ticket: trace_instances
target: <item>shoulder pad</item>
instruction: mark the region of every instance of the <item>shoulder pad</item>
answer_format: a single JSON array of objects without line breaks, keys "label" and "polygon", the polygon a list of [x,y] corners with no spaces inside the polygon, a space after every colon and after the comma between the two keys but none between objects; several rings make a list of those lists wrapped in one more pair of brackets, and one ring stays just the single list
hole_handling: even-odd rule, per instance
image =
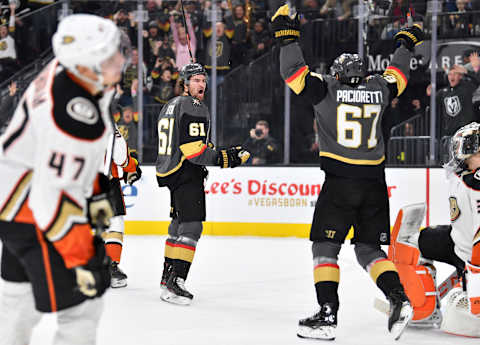
[{"label": "shoulder pad", "polygon": [[54,120],[58,128],[72,137],[84,140],[95,140],[101,137],[105,130],[105,125],[103,122],[98,105],[94,98],[82,88],[76,84],[63,72],[56,76],[52,87],[53,105],[53,114]]},{"label": "shoulder pad", "polygon": [[466,186],[471,189],[478,191],[480,191],[480,169],[478,169],[474,172],[465,172],[461,174],[461,177]]}]

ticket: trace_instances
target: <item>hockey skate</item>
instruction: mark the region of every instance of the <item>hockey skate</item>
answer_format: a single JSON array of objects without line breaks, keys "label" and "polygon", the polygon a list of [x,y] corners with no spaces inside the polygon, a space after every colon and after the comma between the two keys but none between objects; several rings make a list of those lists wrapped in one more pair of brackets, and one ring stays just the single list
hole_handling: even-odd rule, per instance
[{"label": "hockey skate", "polygon": [[331,303],[326,303],[321,306],[319,311],[311,317],[300,320],[297,332],[297,336],[301,338],[317,339],[324,340],[334,340],[337,322],[337,313],[338,307]]},{"label": "hockey skate", "polygon": [[413,309],[406,295],[403,290],[398,289],[391,292],[388,297],[390,304],[388,324],[388,329],[396,341],[400,338],[403,332],[408,325],[413,316]]},{"label": "hockey skate", "polygon": [[177,276],[174,271],[172,271],[166,285],[166,289],[162,292],[161,298],[162,300],[173,304],[184,305],[190,305],[193,298],[193,296],[190,292],[186,290],[185,285],[185,280],[182,278]]},{"label": "hockey skate", "polygon": [[169,277],[170,277],[173,266],[172,265],[165,262],[164,264],[164,268],[162,274],[161,282],[160,283],[160,287],[161,289],[165,289],[167,288],[167,284]]},{"label": "hockey skate", "polygon": [[111,266],[111,287],[113,288],[117,288],[126,287],[127,285],[127,276],[118,266],[118,262],[112,261]]}]

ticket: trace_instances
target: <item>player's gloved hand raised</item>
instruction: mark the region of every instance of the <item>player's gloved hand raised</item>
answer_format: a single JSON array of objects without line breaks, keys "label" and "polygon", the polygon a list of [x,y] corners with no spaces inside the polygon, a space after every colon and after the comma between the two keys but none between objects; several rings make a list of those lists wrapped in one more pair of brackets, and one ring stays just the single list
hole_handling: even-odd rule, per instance
[{"label": "player's gloved hand raised", "polygon": [[244,149],[240,146],[235,146],[227,149],[220,150],[218,155],[218,159],[217,164],[222,168],[226,168],[230,167],[233,168],[245,163],[246,163],[250,156],[250,153]]},{"label": "player's gloved hand raised", "polygon": [[110,190],[110,184],[108,179],[109,178],[102,174],[98,174],[99,193],[98,193],[87,199],[87,215],[88,221],[90,225],[98,230],[106,228],[110,226],[110,219],[114,214],[113,210],[113,206],[110,200],[109,192]]},{"label": "player's gloved hand raised", "polygon": [[272,27],[274,34],[274,38],[278,41],[283,45],[289,44],[298,40],[300,36],[300,24],[297,13],[291,13],[291,9],[287,3],[279,8],[271,19],[272,23]]},{"label": "player's gloved hand raised", "polygon": [[136,158],[131,157],[130,159],[134,159],[135,163],[136,171],[132,172],[124,173],[124,182],[129,184],[131,185],[140,179],[142,175],[142,171]]},{"label": "player's gloved hand raised", "polygon": [[423,31],[421,27],[416,24],[412,26],[401,30],[394,36],[395,41],[399,44],[403,44],[407,49],[413,52],[415,46],[419,45],[419,44],[423,43],[425,36]]},{"label": "player's gloved hand raised", "polygon": [[85,266],[78,266],[74,268],[78,290],[84,295],[90,298],[101,297],[110,285],[110,259],[106,254],[103,241],[99,236],[95,236],[94,239],[95,254]]}]

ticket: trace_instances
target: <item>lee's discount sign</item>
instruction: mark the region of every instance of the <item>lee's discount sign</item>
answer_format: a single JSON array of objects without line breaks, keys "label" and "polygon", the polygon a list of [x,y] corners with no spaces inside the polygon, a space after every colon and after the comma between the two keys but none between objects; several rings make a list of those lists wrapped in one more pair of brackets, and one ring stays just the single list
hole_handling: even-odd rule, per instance
[{"label": "lee's discount sign", "polygon": [[[317,167],[242,167],[234,169],[209,168],[210,173],[205,185],[207,204],[207,225],[223,224],[225,228],[247,223],[254,225],[256,229],[275,224],[286,227],[296,224],[310,225],[316,201],[324,180],[324,173]],[[428,224],[448,224],[448,199],[447,186],[442,169],[422,169],[387,169],[386,174],[392,226],[399,209],[404,205],[421,202],[428,202]],[[142,226],[140,221],[147,221],[150,232],[145,228],[145,233],[151,233],[151,228],[164,229],[159,232],[164,233],[169,220],[170,198],[168,189],[158,187],[154,167],[142,167],[143,173],[142,179],[133,186],[124,186],[125,202],[127,206],[127,234],[129,229],[128,221],[136,224],[137,230],[133,233],[144,233],[137,229]],[[156,226],[153,222],[160,222]]]}]

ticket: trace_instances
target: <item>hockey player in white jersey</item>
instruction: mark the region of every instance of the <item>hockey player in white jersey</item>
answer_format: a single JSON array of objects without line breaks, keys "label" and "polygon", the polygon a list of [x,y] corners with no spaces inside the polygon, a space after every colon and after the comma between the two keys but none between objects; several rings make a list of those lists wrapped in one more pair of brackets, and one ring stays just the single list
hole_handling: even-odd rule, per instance
[{"label": "hockey player in white jersey", "polygon": [[108,109],[113,91],[113,85],[119,81],[127,59],[121,32],[112,21],[95,16],[78,14],[67,17],[61,21],[52,41],[55,58],[38,76],[26,90],[5,133],[0,138],[0,233],[2,244],[1,273],[3,280],[0,302],[0,343],[11,345],[29,345],[32,330],[43,312],[57,312],[57,329],[54,340],[54,345],[90,345],[96,343],[96,331],[102,310],[102,295],[110,284],[109,265],[102,240],[92,235],[92,223],[100,228],[107,225],[112,215],[112,208],[107,196],[108,180],[98,172],[103,167],[108,138],[113,128]]},{"label": "hockey player in white jersey", "polygon": [[124,201],[124,197],[121,186],[120,181],[123,178],[125,182],[131,185],[135,182],[140,179],[142,172],[139,166],[138,160],[129,151],[128,145],[115,124],[114,142],[112,156],[111,174],[110,183],[110,195],[114,214],[110,221],[110,225],[103,235],[106,253],[112,259],[111,268],[111,288],[119,288],[127,286],[127,276],[119,267],[123,247],[124,233],[124,217],[126,214],[126,209]]},{"label": "hockey player in white jersey", "polygon": [[[459,129],[452,138],[450,147],[451,161],[444,166],[449,184],[450,224],[428,227],[418,231],[418,226],[401,226],[390,254],[399,269],[402,281],[407,287],[407,294],[413,303],[415,316],[412,325],[419,323],[424,326],[428,321],[441,323],[441,327],[445,332],[466,336],[480,337],[480,124],[473,122]],[[433,260],[449,264],[455,267],[459,276],[463,276],[463,287],[455,287],[447,299],[443,315],[435,317],[435,313],[440,313],[439,301],[432,292],[427,291],[427,286],[432,285],[436,293],[436,286],[428,283],[428,276],[435,278]],[[417,277],[422,267],[433,267],[423,272],[423,277]],[[423,283],[414,282],[421,279]],[[430,298],[432,303],[427,302]]]}]

